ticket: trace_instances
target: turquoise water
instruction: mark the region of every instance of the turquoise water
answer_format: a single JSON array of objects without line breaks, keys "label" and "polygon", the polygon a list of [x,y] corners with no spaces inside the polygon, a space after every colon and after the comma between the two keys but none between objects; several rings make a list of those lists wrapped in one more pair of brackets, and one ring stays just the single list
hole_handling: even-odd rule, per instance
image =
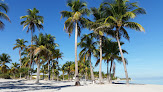
[{"label": "turquoise water", "polygon": [[[156,79],[134,79],[130,81],[130,83],[143,84],[150,84],[163,85],[163,78],[160,78]],[[125,83],[125,81],[121,81],[124,83]]]}]

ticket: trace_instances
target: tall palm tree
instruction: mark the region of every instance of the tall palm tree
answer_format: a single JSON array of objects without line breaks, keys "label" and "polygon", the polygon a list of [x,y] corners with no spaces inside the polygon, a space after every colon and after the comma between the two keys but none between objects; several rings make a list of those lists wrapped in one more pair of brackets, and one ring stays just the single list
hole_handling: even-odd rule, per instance
[{"label": "tall palm tree", "polygon": [[7,71],[9,68],[6,64],[11,62],[12,61],[10,56],[8,54],[2,53],[0,56],[0,69],[2,72],[3,73],[7,73]]},{"label": "tall palm tree", "polygon": [[93,75],[93,70],[92,66],[91,57],[93,53],[94,51],[95,53],[97,43],[94,41],[94,38],[92,32],[91,34],[85,35],[83,35],[82,39],[81,37],[81,42],[80,42],[77,44],[81,47],[79,48],[82,48],[82,50],[79,54],[79,56],[82,62],[84,59],[84,63],[86,59],[86,62],[88,59],[90,68],[91,75],[91,79],[93,83],[95,82],[94,73]]},{"label": "tall palm tree", "polygon": [[100,58],[99,73],[99,80],[101,84],[103,79],[102,76],[102,40],[104,39],[102,39],[104,35],[104,31],[106,30],[101,29],[102,26],[102,29],[104,25],[106,29],[107,28],[109,27],[110,29],[110,25],[106,24],[105,25],[103,21],[100,20],[104,18],[105,18],[105,17],[102,10],[101,6],[101,4],[99,8],[91,8],[92,13],[94,18],[94,22],[92,21],[87,21],[87,23],[86,23],[88,28],[94,31],[95,34],[94,34],[97,39],[98,39],[100,43],[99,42],[100,54]]},{"label": "tall palm tree", "polygon": [[11,70],[10,71],[14,76],[15,79],[15,74],[18,73],[19,67],[20,64],[19,64],[15,62],[16,63],[12,63]]},{"label": "tall palm tree", "polygon": [[68,18],[65,22],[64,27],[67,33],[69,33],[69,35],[70,37],[72,33],[75,28],[75,82],[76,82],[75,84],[76,86],[80,85],[78,73],[78,69],[77,54],[77,36],[80,36],[81,28],[81,27],[85,27],[82,25],[86,22],[84,22],[85,20],[83,16],[85,15],[89,15],[89,10],[85,7],[87,7],[87,3],[79,0],[68,0],[67,2],[67,6],[70,7],[71,11],[62,11],[61,14],[62,15],[61,18],[64,17]]},{"label": "tall palm tree", "polygon": [[[8,16],[5,14],[6,13],[8,12],[8,6],[5,4],[1,2],[3,1],[0,1],[0,18],[7,20],[7,21],[11,22]],[[0,30],[3,30],[5,25],[0,19]],[[6,12],[4,13],[1,11],[5,11]]]},{"label": "tall palm tree", "polygon": [[129,40],[129,36],[126,29],[124,28],[128,28],[133,29],[137,31],[145,31],[143,27],[139,24],[135,22],[132,22],[131,19],[133,19],[139,14],[146,14],[145,10],[144,9],[139,7],[136,2],[132,3],[128,1],[130,0],[115,0],[115,1],[107,3],[107,2],[104,4],[106,12],[107,11],[109,11],[109,15],[108,13],[106,20],[105,18],[105,23],[109,23],[114,27],[112,28],[116,30],[112,30],[115,32],[114,37],[116,38],[119,48],[121,56],[123,63],[124,68],[126,77],[126,84],[129,84],[129,82],[127,70],[125,61],[121,47],[120,42],[120,40],[119,40],[122,35],[124,35],[122,36]]},{"label": "tall palm tree", "polygon": [[[27,34],[30,30],[31,32],[31,45],[33,45],[33,38],[32,40],[33,36],[33,32],[34,34],[36,27],[38,30],[43,29],[43,25],[42,24],[44,23],[43,18],[43,16],[38,15],[39,12],[40,11],[35,8],[32,9],[34,10],[28,9],[27,11],[28,15],[22,16],[21,15],[20,19],[26,19],[19,24],[23,25],[23,31],[27,26]],[[30,58],[30,62],[33,62],[32,61],[32,54],[31,52]],[[30,63],[29,68],[31,68],[31,63]]]},{"label": "tall palm tree", "polygon": [[[25,48],[26,48],[25,42],[26,43],[29,41],[24,41],[24,39],[16,39],[16,44],[14,44],[15,46],[14,45],[13,50],[17,48],[19,49],[19,55],[20,67],[20,69],[22,65],[21,56],[21,51]],[[21,78],[21,72],[20,74],[20,80]]]}]

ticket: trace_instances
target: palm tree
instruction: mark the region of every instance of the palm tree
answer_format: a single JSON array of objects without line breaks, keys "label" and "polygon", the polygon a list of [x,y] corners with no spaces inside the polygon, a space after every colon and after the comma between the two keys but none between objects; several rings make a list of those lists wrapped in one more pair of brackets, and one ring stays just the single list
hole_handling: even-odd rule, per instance
[{"label": "palm tree", "polygon": [[73,61],[68,61],[64,64],[65,68],[66,73],[67,71],[68,76],[68,80],[70,80],[71,68],[72,63],[73,65]]},{"label": "palm tree", "polygon": [[94,34],[97,39],[99,39],[100,44],[99,42],[100,54],[100,59],[99,74],[99,80],[101,84],[103,79],[102,76],[102,40],[104,39],[102,39],[104,35],[104,30],[100,28],[103,27],[105,25],[105,29],[106,28],[110,27],[108,24],[104,24],[103,20],[102,22],[101,19],[105,18],[104,14],[103,14],[101,6],[98,8],[91,8],[92,13],[94,18],[94,22],[90,21],[87,21],[87,25],[89,29],[93,30],[95,34]]},{"label": "palm tree", "polygon": [[111,3],[106,3],[104,4],[106,12],[107,11],[109,11],[109,15],[108,13],[106,20],[105,18],[105,23],[109,23],[114,27],[112,28],[116,30],[112,30],[115,32],[114,37],[116,38],[119,48],[121,56],[123,63],[124,68],[126,77],[126,84],[129,84],[128,75],[125,61],[121,47],[120,42],[120,40],[119,40],[122,35],[124,35],[122,36],[129,40],[129,36],[126,29],[124,28],[128,28],[133,29],[137,31],[145,31],[143,27],[139,24],[135,22],[132,22],[131,19],[133,19],[139,14],[146,14],[145,10],[144,9],[139,7],[136,2],[132,3],[131,3],[127,0],[116,0]]},{"label": "palm tree", "polygon": [[[58,59],[61,58],[61,60],[63,56],[62,55],[63,53],[59,51],[61,50],[58,49],[55,49],[51,50],[53,54],[52,57],[53,61],[52,59],[52,63],[53,71],[52,69],[53,75],[53,80],[54,78],[54,68],[57,68],[58,66]],[[55,59],[55,60],[54,61],[54,59]]]},{"label": "palm tree", "polygon": [[64,77],[65,69],[65,65],[62,65],[61,69],[63,78],[63,82],[64,81]]},{"label": "palm tree", "polygon": [[[107,74],[108,82],[111,83],[112,83],[111,80],[111,71],[113,67],[112,68],[115,59],[117,61],[120,63],[121,63],[121,57],[119,55],[120,53],[118,47],[117,42],[114,42],[110,39],[106,38],[104,41],[103,46],[103,55],[104,53],[103,58],[106,62],[107,64]],[[109,73],[108,71],[108,65],[111,60],[110,71]],[[128,55],[128,52],[124,50],[122,50],[123,53],[127,53]],[[121,42],[121,46],[122,45],[125,43]]]},{"label": "palm tree", "polygon": [[97,43],[95,41],[94,43],[94,38],[92,33],[90,34],[86,35],[82,35],[84,36],[81,38],[81,42],[77,44],[81,47],[79,48],[82,48],[82,50],[79,54],[79,56],[82,62],[84,59],[84,63],[86,58],[86,62],[88,58],[90,69],[91,75],[91,79],[93,83],[95,82],[94,73],[93,75],[93,70],[92,66],[91,57],[93,53],[94,51],[95,53]]},{"label": "palm tree", "polygon": [[62,15],[61,18],[64,17],[69,18],[65,21],[64,28],[65,29],[68,34],[69,32],[69,36],[71,36],[72,33],[75,28],[75,85],[78,86],[80,85],[78,73],[78,69],[77,54],[77,36],[80,36],[81,28],[82,27],[84,27],[83,23],[84,25],[85,21],[84,23],[85,19],[82,17],[85,15],[89,15],[89,10],[85,7],[87,7],[87,3],[79,0],[68,0],[67,2],[67,6],[70,7],[71,11],[62,11],[61,14]]},{"label": "palm tree", "polygon": [[[20,67],[21,68],[22,64],[21,61],[22,63],[21,58],[21,51],[25,48],[26,48],[25,42],[26,43],[29,41],[24,41],[24,39],[16,39],[16,44],[14,44],[15,46],[14,45],[13,50],[17,48],[19,49],[19,55]],[[21,78],[21,72],[20,74],[20,80]]]},{"label": "palm tree", "polygon": [[[34,34],[36,27],[38,30],[43,29],[43,27],[42,23],[44,23],[43,18],[43,16],[38,15],[39,12],[40,11],[35,8],[32,9],[34,10],[28,9],[27,11],[28,15],[22,16],[21,15],[20,19],[26,19],[20,23],[20,24],[24,26],[23,29],[23,30],[28,26],[27,30],[27,34],[30,30],[31,32],[31,45],[33,45],[33,38],[32,40],[33,36],[33,32]],[[30,62],[33,62],[32,61],[32,54],[31,52],[30,58]],[[31,63],[30,63],[29,68],[31,68]]]},{"label": "palm tree", "polygon": [[3,73],[7,73],[7,71],[9,68],[6,64],[11,62],[12,61],[9,55],[4,53],[3,52],[0,56],[0,69],[2,72]]},{"label": "palm tree", "polygon": [[53,57],[56,52],[55,51],[55,47],[56,47],[59,45],[54,42],[56,40],[55,37],[49,34],[45,34],[45,38],[46,38],[44,42],[46,43],[44,43],[46,47],[46,48],[52,51],[52,53],[53,54],[49,55],[48,64],[48,78],[50,81],[50,62],[51,64],[50,60],[51,62],[54,58]]},{"label": "palm tree", "polygon": [[19,67],[20,64],[19,64],[15,62],[16,63],[12,63],[11,70],[10,71],[14,76],[15,79],[15,74],[18,73]]},{"label": "palm tree", "polygon": [[[5,4],[1,2],[0,3],[0,8],[1,12],[0,10],[0,16],[1,18],[6,20],[10,22],[11,22],[8,16],[4,13],[1,11],[5,11],[7,14],[8,10],[8,6]],[[5,25],[0,19],[0,30],[3,30]]]},{"label": "palm tree", "polygon": [[39,83],[40,71],[40,65],[44,62],[40,62],[41,57],[43,57],[47,59],[48,59],[48,56],[50,52],[51,54],[50,50],[49,50],[44,46],[42,45],[38,47],[33,48],[35,49],[34,52],[34,54],[35,58],[36,56],[35,61],[37,65],[37,78],[35,83]]},{"label": "palm tree", "polygon": [[[82,61],[78,61],[79,63],[79,72],[80,74],[85,76],[85,83],[87,81],[88,73],[89,69],[90,71],[90,67],[89,64],[90,66],[90,61],[89,60],[86,60]],[[94,75],[93,74],[93,76],[94,76]]]}]

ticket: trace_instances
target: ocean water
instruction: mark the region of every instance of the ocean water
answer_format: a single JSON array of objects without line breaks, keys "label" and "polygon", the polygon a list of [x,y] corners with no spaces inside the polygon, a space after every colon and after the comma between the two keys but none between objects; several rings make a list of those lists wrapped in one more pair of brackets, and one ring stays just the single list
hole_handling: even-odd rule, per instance
[{"label": "ocean water", "polygon": [[[144,79],[134,79],[130,81],[130,83],[139,84],[152,84],[159,85],[163,85],[163,78],[157,78],[159,79],[155,78],[157,79],[152,79],[148,78],[150,79],[146,78],[148,79],[142,78]],[[125,83],[125,81],[120,81],[123,83]]]}]

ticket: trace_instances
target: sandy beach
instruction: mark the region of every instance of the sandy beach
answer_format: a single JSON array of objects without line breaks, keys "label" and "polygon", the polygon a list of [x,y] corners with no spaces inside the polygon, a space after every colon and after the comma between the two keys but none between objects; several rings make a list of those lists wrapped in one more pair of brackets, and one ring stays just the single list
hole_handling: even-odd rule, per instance
[{"label": "sandy beach", "polygon": [[74,82],[62,81],[56,82],[58,81],[49,81],[41,80],[39,84],[34,84],[35,80],[25,81],[27,80],[20,80],[4,79],[0,79],[0,92],[20,92],[24,91],[29,92],[62,92],[163,92],[163,85],[158,85],[140,84],[131,84],[127,86],[128,85],[122,84],[106,84],[108,83],[102,84],[91,84],[90,82],[86,82],[86,85],[82,80],[81,82],[82,86],[74,86]]}]

